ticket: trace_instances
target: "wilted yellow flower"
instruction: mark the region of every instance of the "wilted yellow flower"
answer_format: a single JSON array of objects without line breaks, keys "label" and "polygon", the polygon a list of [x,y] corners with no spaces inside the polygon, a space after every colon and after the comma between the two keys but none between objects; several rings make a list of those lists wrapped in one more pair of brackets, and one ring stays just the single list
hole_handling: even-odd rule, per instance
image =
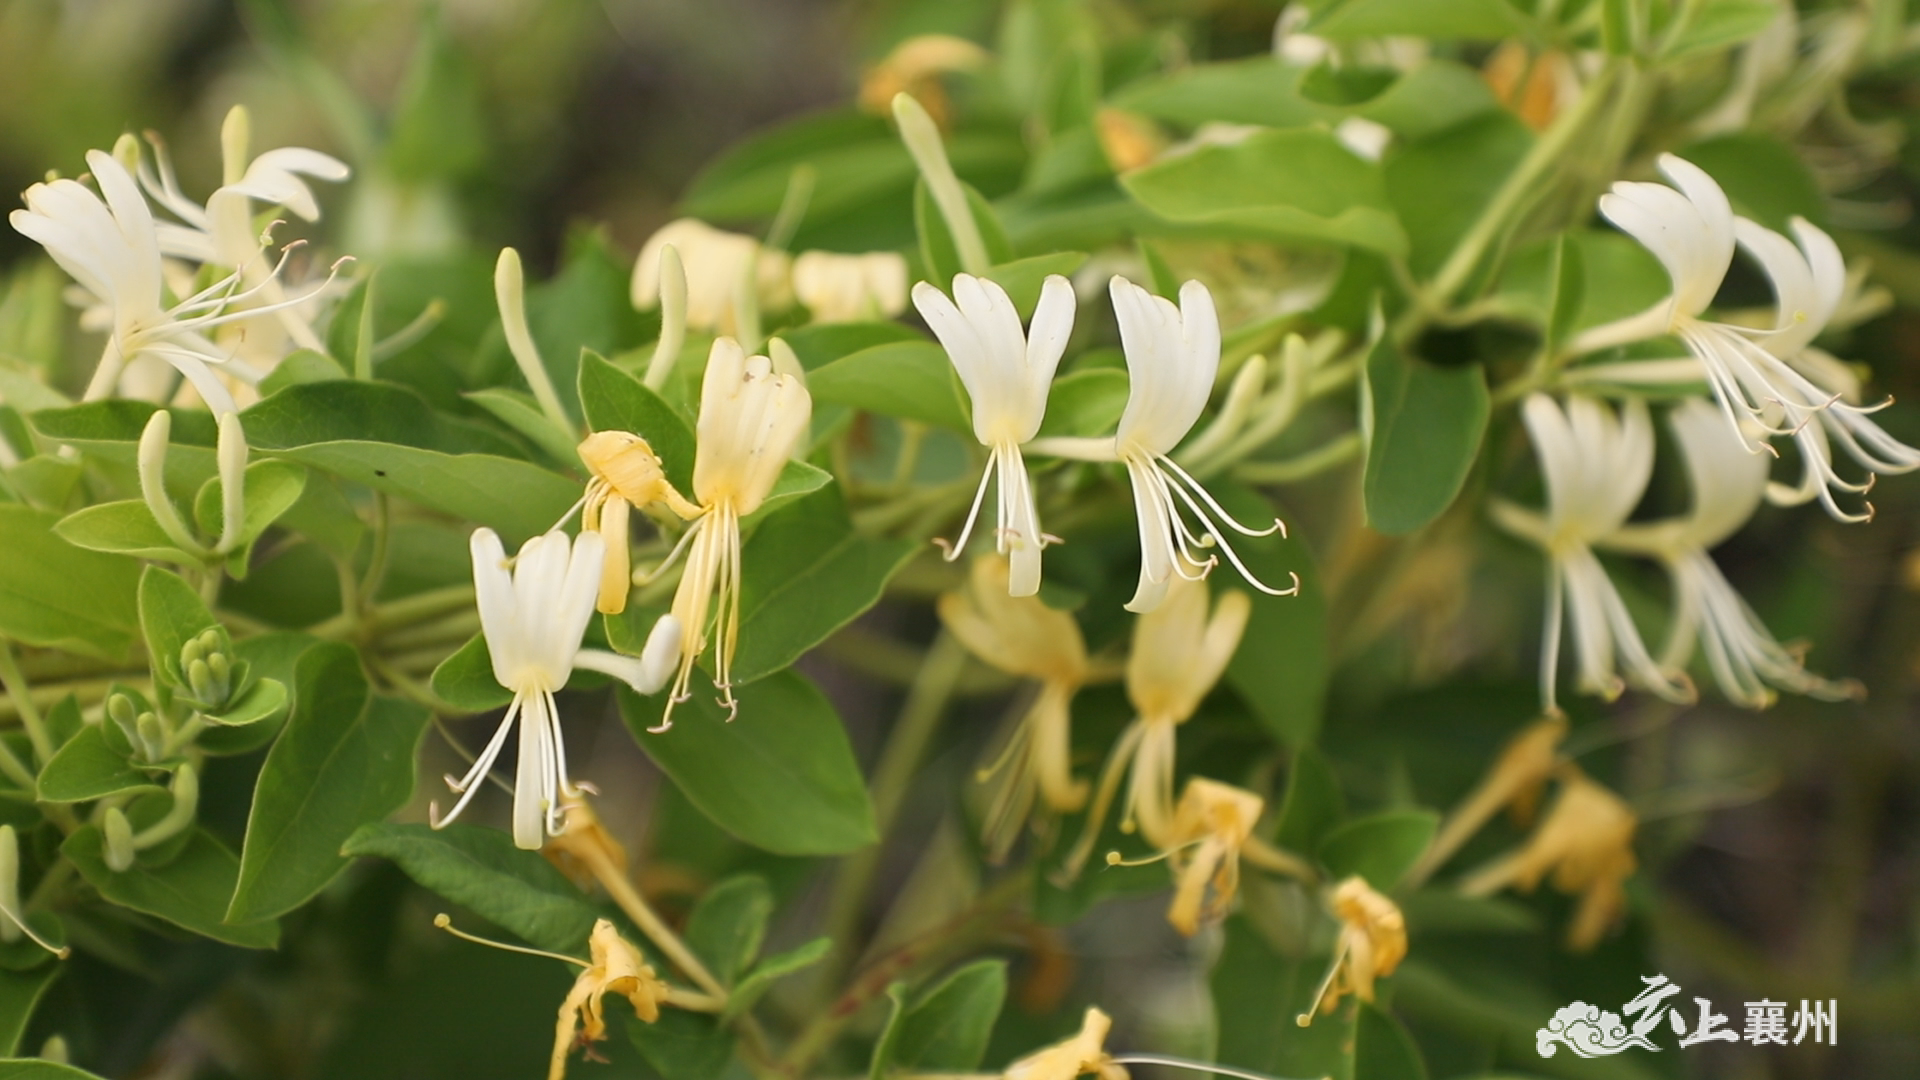
[{"label": "wilted yellow flower", "polygon": [[1066,1040],[1038,1051],[1009,1065],[1003,1073],[1004,1080],[1071,1080],[1085,1074],[1095,1075],[1104,1080],[1128,1080],[1129,1074],[1124,1067],[1112,1061],[1103,1044],[1112,1024],[1111,1018],[1097,1007],[1088,1007],[1080,1032]]},{"label": "wilted yellow flower", "polygon": [[680,667],[658,731],[670,728],[673,705],[686,699],[693,665],[709,643],[709,628],[718,645],[714,676],[725,706],[738,709],[731,692],[731,665],[738,643],[741,554],[740,519],[757,510],[775,484],[794,447],[808,433],[812,402],[804,384],[792,375],[774,373],[769,357],[747,356],[737,341],[721,336],[713,344],[705,374],[698,421],[693,486],[700,513],[667,562],[685,550],[687,564],[670,609],[681,630]]},{"label": "wilted yellow flower", "polygon": [[807,250],[794,260],[791,284],[797,300],[811,311],[815,323],[827,323],[891,319],[903,313],[908,301],[909,274],[906,259],[897,252],[886,251],[851,254]]},{"label": "wilted yellow flower", "polygon": [[1404,918],[1399,908],[1388,898],[1371,888],[1363,878],[1354,875],[1337,885],[1331,899],[1332,911],[1342,924],[1336,944],[1331,967],[1316,999],[1316,1006],[1295,1018],[1302,1028],[1309,1025],[1315,1013],[1331,1013],[1349,992],[1362,1001],[1374,1001],[1374,980],[1390,975],[1407,954],[1408,945]]},{"label": "wilted yellow flower", "polygon": [[1065,814],[1080,809],[1087,797],[1087,784],[1072,777],[1070,763],[1070,699],[1088,679],[1088,661],[1081,631],[1071,615],[1049,608],[1035,596],[1008,596],[1009,564],[1004,557],[989,555],[972,560],[967,588],[942,595],[937,608],[945,627],[976,656],[1006,673],[1041,680],[1041,689],[999,762],[981,778],[1000,772],[1003,778],[986,819],[988,852],[997,861],[1007,853],[1037,794],[1052,811]]},{"label": "wilted yellow flower", "polygon": [[1174,814],[1172,830],[1176,845],[1167,855],[1178,884],[1168,914],[1169,922],[1185,936],[1196,934],[1202,922],[1214,922],[1228,914],[1237,893],[1240,856],[1264,808],[1264,800],[1252,792],[1198,776],[1189,780]]},{"label": "wilted yellow flower", "polygon": [[1568,731],[1565,715],[1555,713],[1533,723],[1511,739],[1484,778],[1451,813],[1411,874],[1416,880],[1423,879],[1447,860],[1466,840],[1502,808],[1510,808],[1520,823],[1530,823],[1546,783],[1559,763],[1558,747]]},{"label": "wilted yellow flower", "polygon": [[623,613],[630,589],[629,510],[659,502],[685,520],[699,517],[701,509],[687,500],[667,480],[660,460],[643,437],[625,431],[603,431],[590,434],[578,447],[579,456],[591,474],[582,508],[582,529],[599,532],[605,542],[605,561],[596,608],[604,614]]},{"label": "wilted yellow flower", "polygon": [[1494,50],[1483,66],[1482,76],[1497,98],[1534,131],[1544,131],[1565,106],[1578,98],[1581,91],[1578,76],[1570,59],[1565,53],[1550,49],[1536,54],[1518,40],[1508,40]]},{"label": "wilted yellow flower", "polygon": [[666,1000],[671,989],[644,960],[638,948],[621,937],[610,920],[598,919],[589,938],[591,962],[582,970],[560,1008],[548,1080],[563,1080],[567,1056],[575,1045],[583,1046],[606,1037],[602,998],[610,992],[628,998],[640,1020],[650,1024],[658,1020],[660,1004]]},{"label": "wilted yellow flower", "polygon": [[1081,840],[1066,862],[1065,875],[1075,877],[1091,850],[1123,772],[1131,765],[1125,829],[1137,827],[1152,846],[1165,851],[1176,846],[1173,824],[1176,729],[1192,715],[1223,674],[1243,635],[1252,605],[1245,593],[1229,590],[1210,606],[1207,584],[1175,574],[1170,575],[1162,603],[1137,619],[1126,675],[1127,692],[1138,714],[1109,755]]},{"label": "wilted yellow flower", "polygon": [[978,45],[962,38],[944,34],[923,34],[905,39],[864,75],[858,101],[863,110],[878,115],[889,115],[895,95],[904,92],[916,98],[942,128],[949,126],[951,109],[938,77],[946,73],[978,71],[990,61],[990,54]]},{"label": "wilted yellow flower", "polygon": [[1581,897],[1567,938],[1570,949],[1589,950],[1625,908],[1624,883],[1638,867],[1632,844],[1638,821],[1624,800],[1571,765],[1564,765],[1560,774],[1561,787],[1545,819],[1521,848],[1472,874],[1460,884],[1464,894],[1482,897],[1509,885],[1530,891],[1550,872],[1554,888]]}]

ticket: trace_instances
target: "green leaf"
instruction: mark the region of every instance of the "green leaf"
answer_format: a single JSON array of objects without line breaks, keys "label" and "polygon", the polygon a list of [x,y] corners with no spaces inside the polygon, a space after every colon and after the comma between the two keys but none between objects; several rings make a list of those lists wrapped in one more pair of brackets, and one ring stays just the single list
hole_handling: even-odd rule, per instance
[{"label": "green leaf", "polygon": [[98,1076],[75,1067],[39,1059],[0,1059],[0,1080],[102,1080]]},{"label": "green leaf", "polygon": [[1300,89],[1311,69],[1262,57],[1186,66],[1171,72],[1137,80],[1116,93],[1115,106],[1190,127],[1216,122],[1249,124],[1273,128],[1299,128],[1319,124],[1333,126],[1350,115],[1378,122],[1404,138],[1419,138],[1439,131],[1498,105],[1478,72],[1457,62],[1435,59],[1416,66],[1370,100],[1348,107],[1308,99]]},{"label": "green leaf", "polygon": [[155,675],[175,686],[186,685],[180,666],[181,651],[188,641],[219,625],[197,592],[175,573],[150,565],[140,577],[138,588],[138,607],[142,629]]},{"label": "green leaf", "polygon": [[711,1015],[669,1008],[662,1010],[657,1022],[648,1024],[635,1020],[628,1025],[629,1037],[642,1055],[663,1080],[713,1080],[726,1069],[733,1056],[734,1036]]},{"label": "green leaf", "polygon": [[464,397],[478,405],[558,462],[568,465],[576,460],[577,440],[570,431],[558,425],[547,416],[529,394],[515,389],[489,388],[465,393]]},{"label": "green leaf", "polygon": [[1302,240],[1353,245],[1391,255],[1405,254],[1408,240],[1388,201],[1380,169],[1349,152],[1331,133],[1312,128],[1263,132],[1230,146],[1210,146],[1139,169],[1122,178],[1122,186],[1144,207],[1170,222],[1213,227],[1224,234],[1264,240]]},{"label": "green leaf", "polygon": [[1547,307],[1548,313],[1542,347],[1549,356],[1556,355],[1573,333],[1584,297],[1584,276],[1580,248],[1567,235],[1563,234],[1554,239],[1548,272],[1551,289]]},{"label": "green leaf", "polygon": [[188,566],[201,566],[201,559],[179,549],[154,518],[150,509],[143,500],[135,499],[103,503],[83,508],[61,519],[54,527],[55,532],[70,543],[92,551],[124,554],[135,558],[161,560]]},{"label": "green leaf", "polygon": [[1220,952],[1210,980],[1218,1037],[1216,1061],[1278,1077],[1349,1077],[1353,1030],[1348,1009],[1317,1017],[1305,1029],[1296,1025],[1295,1017],[1315,1007],[1318,985],[1327,968],[1328,957],[1308,953],[1301,941],[1285,952],[1271,945],[1244,914],[1227,919]]},{"label": "green leaf", "polygon": [[1431,136],[1397,145],[1383,163],[1386,191],[1410,240],[1409,267],[1421,278],[1430,277],[1442,266],[1534,142],[1534,136],[1520,120],[1506,110],[1495,110]]},{"label": "green leaf", "polygon": [[[1800,153],[1776,137],[1758,132],[1740,132],[1695,142],[1678,151],[1679,155],[1706,171],[1724,189],[1735,211],[1777,231],[1786,230],[1791,217],[1799,216],[1823,227],[1827,222],[1827,199]],[[1769,4],[1761,4],[1770,12],[1776,10]],[[1664,290],[1666,278],[1658,278]]]},{"label": "green leaf", "polygon": [[246,922],[276,916],[300,906],[332,880],[349,863],[339,850],[360,826],[380,821],[406,802],[414,790],[416,750],[429,716],[422,707],[396,699],[372,696],[356,651],[344,643],[315,645],[302,656],[295,671],[298,706],[267,756],[256,784],[242,852],[238,884],[226,916],[232,922]]},{"label": "green leaf", "polygon": [[880,598],[889,579],[919,550],[911,540],[877,538],[855,531],[837,487],[802,498],[769,514],[743,545],[742,560],[740,644],[731,675],[737,687],[783,669],[871,607]]},{"label": "green leaf", "polygon": [[1339,783],[1332,767],[1318,750],[1308,746],[1295,755],[1279,816],[1275,839],[1280,846],[1293,852],[1310,853],[1318,850],[1323,839],[1346,815]]},{"label": "green leaf", "polygon": [[761,960],[730,991],[722,1020],[726,1021],[745,1014],[771,987],[774,982],[819,962],[826,957],[831,948],[831,940],[821,936],[793,949]]},{"label": "green leaf", "polygon": [[415,824],[370,824],[358,829],[341,849],[345,855],[385,857],[398,864],[412,880],[543,949],[570,954],[580,953],[599,914],[573,885],[537,852],[520,850],[505,831],[457,824],[438,830]]},{"label": "green leaf", "polygon": [[1038,302],[1046,278],[1051,275],[1070,276],[1088,261],[1087,253],[1069,251],[1051,253],[1002,263],[989,269],[985,276],[1002,286],[1024,322],[1030,320]]},{"label": "green leaf", "polygon": [[[1269,587],[1288,588],[1290,573],[1299,575],[1300,593],[1290,597],[1270,597],[1248,588],[1226,567],[1210,577],[1216,589],[1238,588],[1248,593],[1253,603],[1246,631],[1227,669],[1226,680],[1261,721],[1283,744],[1295,748],[1311,744],[1319,732],[1329,674],[1326,644],[1326,597],[1305,540],[1279,536],[1245,537],[1229,532],[1230,542],[1251,571]],[[1241,523],[1258,529],[1287,516],[1267,498],[1234,482],[1210,481],[1212,495]]]},{"label": "green leaf", "polygon": [[1353,1080],[1428,1080],[1428,1072],[1413,1038],[1398,1020],[1372,1003],[1360,1002],[1356,1019]]},{"label": "green leaf", "polygon": [[454,422],[438,415],[416,394],[396,386],[358,381],[317,383],[289,388],[241,413],[253,448],[334,474],[343,479],[522,538],[548,529],[580,496],[576,482],[512,456],[513,446],[483,429]]},{"label": "green leaf", "polygon": [[[18,1052],[21,1039],[41,998],[63,970],[62,965],[50,964],[29,972],[0,971],[0,1056],[10,1057]],[[7,1070],[15,1068],[17,1063],[0,1060],[0,1078],[8,1075]],[[87,1076],[73,1069],[68,1075]]]},{"label": "green leaf", "polygon": [[437,666],[431,677],[431,688],[436,696],[466,713],[478,713],[504,707],[512,701],[514,693],[499,684],[495,677],[484,636],[478,634]]},{"label": "green leaf", "polygon": [[872,347],[844,357],[808,374],[809,391],[816,403],[840,404],[863,410],[931,424],[971,435],[971,427],[949,359],[942,346],[921,339]]},{"label": "green leaf", "polygon": [[977,1069],[986,1051],[1006,994],[1006,962],[1001,960],[981,960],[964,966],[922,995],[901,1017],[891,1040],[889,1066],[916,1073],[968,1073]]},{"label": "green leaf", "polygon": [[603,229],[575,229],[568,237],[561,272],[551,280],[529,289],[526,303],[529,328],[560,399],[570,418],[581,416],[577,395],[579,364],[587,353],[605,356],[642,341],[644,318],[634,309],[630,296],[631,262],[611,250]]},{"label": "green leaf", "polygon": [[67,506],[84,472],[83,463],[47,454],[37,454],[5,471],[5,482],[25,501],[41,509],[60,510]]},{"label": "green leaf", "polygon": [[[262,396],[270,396],[289,386],[315,382],[346,380],[352,376],[338,362],[325,354],[307,349],[299,349],[288,355],[258,385]],[[339,325],[346,310],[344,303],[335,316],[335,325]]]},{"label": "green leaf", "polygon": [[1103,436],[1113,434],[1128,399],[1130,383],[1127,371],[1115,368],[1093,368],[1077,371],[1055,378],[1049,390],[1046,412],[1037,437],[1068,436]]},{"label": "green leaf", "polygon": [[1668,40],[1660,55],[1667,60],[1708,50],[1729,48],[1757,36],[1781,15],[1781,8],[1768,0],[1705,0],[1701,3],[1684,5],[1680,10],[1692,16],[1679,33]]},{"label": "green leaf", "polygon": [[759,954],[767,923],[774,909],[774,899],[765,879],[757,875],[745,874],[729,878],[709,888],[690,915],[685,934],[686,943],[723,985],[731,986]]},{"label": "green leaf", "polygon": [[279,938],[279,924],[270,920],[234,925],[222,921],[239,874],[239,860],[205,829],[193,828],[183,849],[172,860],[157,868],[137,863],[123,873],[109,869],[103,859],[103,837],[98,826],[86,825],[68,836],[60,849],[85,879],[109,902],[164,919],[203,936],[248,948],[274,948]]},{"label": "green leaf", "polygon": [[217,714],[208,714],[207,719],[214,724],[224,727],[243,727],[282,717],[288,705],[288,695],[285,685],[274,679],[259,679],[254,681],[240,694],[230,700],[226,708]]},{"label": "green leaf", "polygon": [[744,518],[744,530],[749,541],[752,534],[771,514],[790,503],[824,488],[834,480],[832,474],[805,461],[789,460],[767,495],[753,513]]},{"label": "green leaf", "polygon": [[[250,544],[300,500],[300,493],[307,488],[307,471],[289,461],[253,461],[242,480],[242,492],[246,492],[246,511],[240,520],[240,544]],[[200,494],[194,498],[194,520],[208,536],[219,536],[225,522],[221,516],[221,479],[214,477],[200,486]]]},{"label": "green leaf", "polygon": [[588,427],[594,431],[625,431],[644,437],[660,460],[670,482],[684,493],[690,493],[695,449],[694,430],[685,419],[642,381],[594,353],[581,356],[578,392]]},{"label": "green leaf", "polygon": [[739,714],[730,723],[713,690],[699,687],[679,710],[671,731],[651,735],[644,730],[657,725],[666,697],[642,699],[623,687],[618,689],[622,716],[647,754],[672,778],[689,800],[717,824],[740,839],[774,853],[794,855],[842,854],[867,846],[877,839],[871,803],[838,714],[815,686],[797,673],[786,671],[762,679],[739,692]]},{"label": "green leaf", "polygon": [[1374,346],[1366,362],[1362,399],[1362,430],[1368,441],[1363,487],[1368,526],[1388,535],[1409,535],[1434,520],[1454,501],[1475,461],[1490,411],[1490,397],[1480,365],[1442,368],[1402,354],[1384,335]]},{"label": "green leaf", "polygon": [[59,515],[14,504],[0,504],[0,578],[0,635],[31,646],[60,649],[108,659],[124,658],[132,643],[138,618],[134,600],[141,564],[128,557],[85,550],[54,534]]},{"label": "green leaf", "polygon": [[1443,39],[1497,40],[1527,32],[1525,17],[1505,0],[1318,0],[1310,5],[1316,16],[1307,28],[1310,33],[1336,41],[1397,35]]},{"label": "green leaf", "polygon": [[1383,893],[1394,888],[1427,848],[1438,826],[1438,815],[1431,810],[1389,811],[1350,821],[1329,831],[1320,843],[1318,856],[1336,879],[1358,874]]},{"label": "green leaf", "polygon": [[89,801],[117,794],[161,790],[161,786],[108,745],[102,724],[84,727],[60,749],[41,771],[37,781],[38,798],[43,802],[68,803]]},{"label": "green leaf", "polygon": [[880,345],[925,340],[916,330],[895,322],[853,322],[849,323],[823,323],[782,330],[777,335],[791,347],[806,370],[811,371],[855,352]]},{"label": "green leaf", "polygon": [[452,36],[444,30],[438,17],[425,18],[400,86],[390,132],[385,143],[382,163],[392,176],[409,183],[461,176],[484,161],[487,149],[488,118],[483,102],[482,88],[471,63]]}]

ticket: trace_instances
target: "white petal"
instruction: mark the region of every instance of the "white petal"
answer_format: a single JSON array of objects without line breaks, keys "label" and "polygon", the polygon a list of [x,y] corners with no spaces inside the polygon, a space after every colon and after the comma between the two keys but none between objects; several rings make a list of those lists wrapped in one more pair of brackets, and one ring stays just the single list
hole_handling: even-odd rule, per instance
[{"label": "white petal", "polygon": [[496,680],[504,687],[515,689],[512,684],[515,673],[525,664],[517,618],[517,601],[503,546],[497,534],[492,529],[481,527],[471,535],[470,544],[477,605]]}]

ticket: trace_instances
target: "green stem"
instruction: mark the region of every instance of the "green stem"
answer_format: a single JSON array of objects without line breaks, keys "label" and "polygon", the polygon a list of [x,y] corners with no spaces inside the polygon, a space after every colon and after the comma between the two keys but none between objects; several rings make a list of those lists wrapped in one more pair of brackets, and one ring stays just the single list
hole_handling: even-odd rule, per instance
[{"label": "green stem", "polygon": [[1545,173],[1554,166],[1594,114],[1609,101],[1611,89],[1623,62],[1615,58],[1586,86],[1579,103],[1559,115],[1551,126],[1533,145],[1456,246],[1425,292],[1425,303],[1418,303],[1401,318],[1395,329],[1396,339],[1408,340],[1434,316],[1434,308],[1445,306],[1473,273],[1489,245],[1511,224],[1510,218],[1521,204],[1534,197]]},{"label": "green stem", "polygon": [[46,730],[43,718],[32,698],[29,686],[18,665],[10,642],[0,639],[0,678],[32,745],[37,761],[42,765],[53,757],[54,748]]},{"label": "green stem", "polygon": [[825,927],[834,949],[819,978],[822,985],[833,985],[859,955],[853,941],[880,856],[895,818],[969,659],[959,640],[943,629],[936,637],[907,694],[901,713],[889,736],[870,783],[876,828],[880,841],[847,858],[838,871],[828,905]]},{"label": "green stem", "polygon": [[1312,476],[1359,456],[1363,445],[1358,432],[1349,432],[1314,450],[1280,461],[1243,463],[1234,470],[1234,476],[1241,481],[1258,484],[1292,482]]}]

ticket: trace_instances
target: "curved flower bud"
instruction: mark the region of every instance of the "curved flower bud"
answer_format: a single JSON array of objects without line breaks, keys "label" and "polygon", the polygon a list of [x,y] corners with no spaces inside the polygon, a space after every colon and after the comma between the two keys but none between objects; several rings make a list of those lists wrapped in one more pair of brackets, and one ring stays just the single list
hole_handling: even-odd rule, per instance
[{"label": "curved flower bud", "polygon": [[959,538],[946,548],[949,562],[964,550],[991,477],[997,477],[999,496],[995,549],[1011,561],[1010,594],[1029,597],[1039,590],[1042,549],[1050,539],[1044,535],[1020,447],[1035,436],[1045,414],[1048,390],[1073,328],[1075,300],[1071,284],[1058,274],[1047,277],[1029,329],[1023,333],[1017,311],[1002,287],[990,280],[961,273],[954,278],[952,299],[931,284],[920,282],[913,290],[913,302],[945,349],[971,399],[976,439],[990,450],[990,460]]}]

